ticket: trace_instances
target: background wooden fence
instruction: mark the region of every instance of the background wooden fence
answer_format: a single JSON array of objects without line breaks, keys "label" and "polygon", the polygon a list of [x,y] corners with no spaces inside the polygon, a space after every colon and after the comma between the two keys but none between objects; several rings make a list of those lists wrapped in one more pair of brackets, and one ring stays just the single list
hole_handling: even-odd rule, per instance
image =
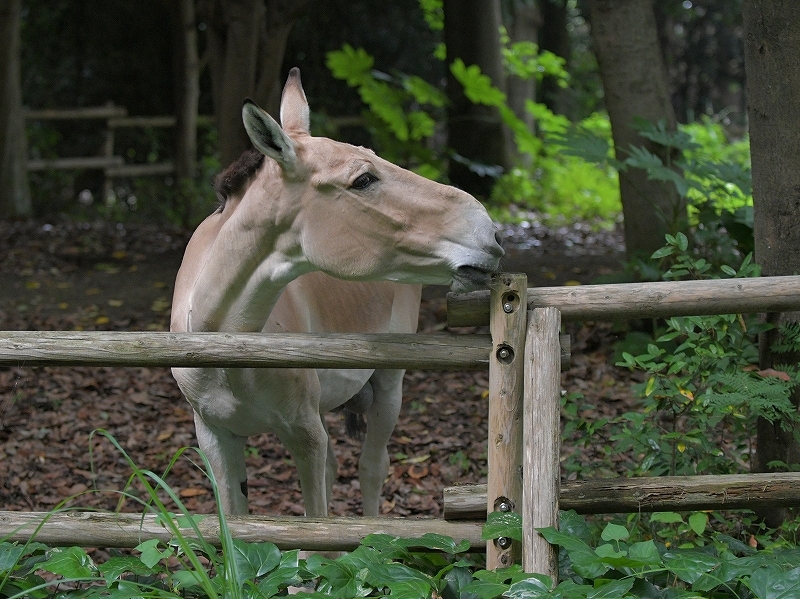
[{"label": "background wooden fence", "polygon": [[[558,508],[588,513],[755,507],[759,505],[800,506],[800,474],[675,477],[574,481],[560,484],[559,461],[560,366],[564,352],[559,334],[561,320],[627,318],[800,310],[800,276],[685,282],[527,289],[525,275],[498,275],[491,291],[448,296],[448,320],[453,327],[489,323],[491,335],[261,335],[98,332],[0,332],[0,366],[149,365],[451,369],[490,368],[488,484],[445,489],[445,519],[343,518],[314,519],[254,516],[231,518],[233,536],[252,541],[272,541],[280,547],[319,550],[352,549],[366,533],[379,532],[408,537],[433,532],[468,540],[474,549],[486,549],[488,567],[504,566],[521,559],[525,570],[557,576],[556,552],[533,530],[537,527],[557,525]],[[167,538],[168,532],[150,516],[82,512],[54,515],[0,511],[0,536],[22,541],[36,532],[37,539],[48,544],[131,547],[148,538]],[[519,511],[523,520],[523,543],[499,539],[484,544],[479,535],[487,511]],[[200,526],[210,541],[218,540],[219,523],[210,516]]]}]

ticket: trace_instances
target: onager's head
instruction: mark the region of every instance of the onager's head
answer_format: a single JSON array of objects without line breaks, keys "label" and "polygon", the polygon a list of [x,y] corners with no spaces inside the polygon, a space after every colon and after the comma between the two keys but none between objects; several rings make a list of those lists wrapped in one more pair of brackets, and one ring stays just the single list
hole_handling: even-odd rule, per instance
[{"label": "onager's head", "polygon": [[[381,159],[370,150],[309,135],[309,107],[301,84],[299,70],[293,68],[284,87],[280,112],[282,127],[265,112],[250,101],[244,104],[243,113],[245,127],[256,149],[273,160],[267,160],[242,197],[240,210],[249,203],[262,214],[255,222],[268,220],[275,228],[270,234],[275,248],[292,262],[293,270],[320,270],[339,278],[359,280],[390,280],[409,283],[452,284],[454,291],[471,289],[486,284],[489,274],[497,270],[503,251],[491,220],[483,206],[472,196],[458,189],[431,181]],[[265,199],[271,206],[264,213]],[[276,188],[276,180],[282,181],[282,188]]]}]

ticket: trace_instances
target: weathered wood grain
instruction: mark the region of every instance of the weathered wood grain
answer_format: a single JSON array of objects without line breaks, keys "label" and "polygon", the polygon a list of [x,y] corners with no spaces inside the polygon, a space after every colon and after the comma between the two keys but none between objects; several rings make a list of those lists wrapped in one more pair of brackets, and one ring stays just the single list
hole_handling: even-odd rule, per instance
[{"label": "weathered wood grain", "polygon": [[[585,514],[654,512],[659,511],[688,511],[722,509],[754,509],[758,507],[800,507],[800,473],[751,474],[710,476],[616,478],[573,481],[562,481],[559,499],[559,510],[573,510]],[[444,517],[449,520],[485,518],[486,485],[475,484],[444,488]]]},{"label": "weathered wood grain", "polygon": [[[438,519],[382,518],[320,518],[247,516],[226,518],[232,536],[247,542],[272,542],[283,550],[296,549],[327,551],[351,551],[370,533],[382,533],[405,538],[421,537],[424,533],[435,533],[470,542],[473,551],[484,551],[485,542],[481,540],[482,522],[448,522]],[[68,512],[52,514],[46,513],[1,511],[0,516],[0,539],[24,542],[31,538],[51,546],[67,546],[131,548],[148,539],[170,540],[172,534],[157,521],[156,515],[120,514],[97,512]],[[216,516],[205,516],[198,525],[203,538],[213,545],[220,547],[219,521]],[[181,529],[181,533],[189,537],[193,536],[191,529]]]},{"label": "weathered wood grain", "polygon": [[[530,288],[527,293],[529,309],[540,307],[556,307],[562,312],[562,321],[627,319],[714,314],[773,312],[800,310],[800,276],[777,276],[771,277],[688,281]],[[448,325],[453,326],[469,326],[484,325],[489,322],[489,291],[478,291],[464,294],[448,294]]]},{"label": "weathered wood grain", "polygon": [[[488,452],[488,492],[485,501],[487,511],[517,511],[522,502],[523,388],[526,356],[525,351],[525,341],[527,317],[526,300],[527,277],[523,274],[501,274],[494,277],[491,292],[491,314],[490,327],[493,345],[489,368]],[[487,569],[495,569],[521,563],[522,547],[520,542],[506,538],[487,541]]]},{"label": "weathered wood grain", "polygon": [[552,546],[537,532],[537,528],[558,526],[560,467],[560,399],[561,383],[560,312],[555,308],[535,308],[530,313],[525,352],[524,411],[522,497],[522,563],[524,571],[546,574],[556,581],[558,577],[558,549]]},{"label": "weathered wood grain", "polygon": [[305,334],[248,334],[206,333],[23,331],[0,331],[0,366],[199,366],[266,367],[365,368],[402,368],[426,370],[488,369],[491,340],[488,335],[346,334],[333,335]]}]

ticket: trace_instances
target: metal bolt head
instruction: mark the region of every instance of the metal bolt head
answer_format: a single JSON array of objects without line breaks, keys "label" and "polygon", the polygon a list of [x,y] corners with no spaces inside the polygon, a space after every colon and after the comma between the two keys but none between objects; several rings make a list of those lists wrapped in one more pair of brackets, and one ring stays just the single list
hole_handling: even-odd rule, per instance
[{"label": "metal bolt head", "polygon": [[501,348],[500,350],[499,348],[498,354],[497,354],[500,359],[505,359],[509,358],[510,354],[510,353],[509,349],[505,348]]},{"label": "metal bolt head", "polygon": [[498,537],[495,542],[500,549],[508,549],[511,545],[513,540],[507,537]]},{"label": "metal bolt head", "polygon": [[510,512],[512,508],[511,504],[508,502],[501,502],[498,507],[499,512]]},{"label": "metal bolt head", "polygon": [[510,303],[504,303],[503,305],[503,309],[505,313],[511,313],[513,310],[513,305]]}]

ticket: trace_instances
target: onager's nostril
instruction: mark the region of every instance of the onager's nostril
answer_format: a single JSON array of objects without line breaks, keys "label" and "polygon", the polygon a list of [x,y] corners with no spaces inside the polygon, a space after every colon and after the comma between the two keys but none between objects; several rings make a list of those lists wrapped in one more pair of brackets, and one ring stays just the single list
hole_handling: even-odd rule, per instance
[{"label": "onager's nostril", "polygon": [[498,245],[492,248],[492,253],[500,257],[504,256],[505,253],[502,247],[503,239],[499,232],[496,231],[494,235],[495,240]]}]

